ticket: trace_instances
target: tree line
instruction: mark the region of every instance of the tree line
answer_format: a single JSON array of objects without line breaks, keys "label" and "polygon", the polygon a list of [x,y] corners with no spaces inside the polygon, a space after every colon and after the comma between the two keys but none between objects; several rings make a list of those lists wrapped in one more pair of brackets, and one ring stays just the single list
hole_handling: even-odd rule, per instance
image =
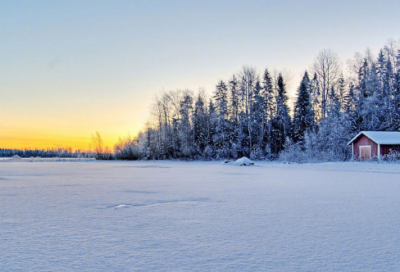
[{"label": "tree line", "polygon": [[113,149],[116,159],[199,159],[203,160],[248,157],[252,159],[282,159],[304,161],[316,160],[320,161],[347,160],[351,155],[351,149],[345,144],[361,130],[388,131],[400,131],[400,43],[390,40],[379,52],[375,58],[369,49],[363,54],[357,53],[353,59],[348,61],[348,69],[344,70],[336,53],[331,50],[323,50],[316,57],[309,70],[305,71],[297,90],[297,97],[292,110],[289,106],[287,88],[289,77],[283,73],[266,69],[260,73],[253,67],[246,66],[226,80],[218,80],[212,97],[208,97],[203,89],[196,92],[189,90],[163,91],[156,96],[151,107],[151,116],[144,130],[136,137],[121,137]]},{"label": "tree line", "polygon": [[11,157],[17,155],[22,158],[38,157],[43,158],[52,158],[56,157],[65,158],[76,158],[93,157],[92,152],[88,151],[74,150],[70,147],[66,148],[59,148],[37,149],[0,149],[0,157]]}]

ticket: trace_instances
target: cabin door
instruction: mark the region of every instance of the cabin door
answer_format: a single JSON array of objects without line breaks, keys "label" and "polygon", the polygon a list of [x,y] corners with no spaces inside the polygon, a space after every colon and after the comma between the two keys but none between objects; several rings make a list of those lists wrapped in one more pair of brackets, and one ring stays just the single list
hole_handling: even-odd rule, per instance
[{"label": "cabin door", "polygon": [[360,155],[360,159],[363,160],[367,160],[371,158],[371,146],[361,146],[359,147],[360,151],[359,153]]}]

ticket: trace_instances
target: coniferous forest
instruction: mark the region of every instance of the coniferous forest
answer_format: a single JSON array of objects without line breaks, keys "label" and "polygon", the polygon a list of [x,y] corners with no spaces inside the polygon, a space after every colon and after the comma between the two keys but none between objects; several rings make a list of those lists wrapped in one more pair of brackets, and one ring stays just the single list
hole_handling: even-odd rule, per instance
[{"label": "coniferous forest", "polygon": [[0,157],[11,157],[17,155],[22,158],[30,158],[34,157],[39,158],[52,158],[56,157],[63,158],[76,158],[91,157],[93,156],[92,152],[88,151],[84,151],[78,150],[73,151],[71,147],[66,148],[59,148],[37,149],[6,149],[0,148]]},{"label": "coniferous forest", "polygon": [[212,97],[208,97],[202,89],[196,92],[188,90],[163,91],[156,96],[151,107],[151,117],[148,121],[145,129],[135,138],[128,137],[120,139],[114,148],[116,159],[200,159],[204,160],[236,158],[246,156],[252,159],[285,159],[297,161],[337,161],[351,159],[351,148],[346,143],[360,131],[400,131],[400,43],[390,39],[376,57],[368,50],[363,54],[358,53],[343,66],[334,50],[323,50],[317,55],[312,65],[305,71],[301,81],[297,85],[297,95],[292,108],[289,104],[287,85],[288,76],[281,72],[273,71],[267,68],[260,73],[255,67],[245,66],[229,78],[217,81]]}]

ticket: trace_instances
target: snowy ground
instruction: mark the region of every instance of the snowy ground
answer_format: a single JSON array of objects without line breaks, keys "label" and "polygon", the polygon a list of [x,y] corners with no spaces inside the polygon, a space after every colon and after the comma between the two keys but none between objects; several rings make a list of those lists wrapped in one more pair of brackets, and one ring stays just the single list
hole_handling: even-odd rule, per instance
[{"label": "snowy ground", "polygon": [[251,167],[224,165],[218,162],[57,162],[1,161],[0,166],[0,271],[400,271],[400,165],[349,163],[289,165],[270,163],[259,163]]}]

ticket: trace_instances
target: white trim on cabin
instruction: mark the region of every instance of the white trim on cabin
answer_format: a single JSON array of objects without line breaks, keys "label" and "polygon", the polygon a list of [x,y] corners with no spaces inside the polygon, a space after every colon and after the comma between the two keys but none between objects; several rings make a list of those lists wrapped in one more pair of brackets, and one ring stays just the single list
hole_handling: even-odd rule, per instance
[{"label": "white trim on cabin", "polygon": [[381,159],[381,153],[380,148],[380,144],[378,144],[378,151],[377,149],[378,155],[378,159]]},{"label": "white trim on cabin", "polygon": [[362,131],[360,132],[346,144],[349,145],[354,143],[354,142],[359,136],[364,135],[364,132]]}]

